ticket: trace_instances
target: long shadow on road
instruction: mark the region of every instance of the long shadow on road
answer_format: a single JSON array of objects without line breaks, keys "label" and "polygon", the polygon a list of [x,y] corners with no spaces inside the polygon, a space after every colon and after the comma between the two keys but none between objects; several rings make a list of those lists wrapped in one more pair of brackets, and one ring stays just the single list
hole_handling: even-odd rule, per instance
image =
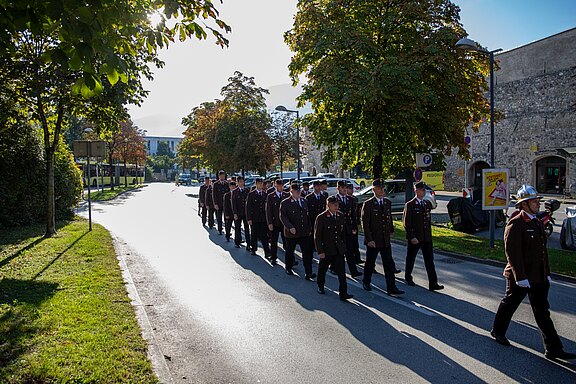
[{"label": "long shadow on road", "polygon": [[[278,293],[291,296],[307,311],[322,311],[346,328],[358,341],[391,362],[402,365],[429,382],[443,382],[450,381],[472,383],[485,381],[474,373],[437,349],[433,344],[448,346],[456,351],[498,371],[512,380],[520,382],[540,382],[551,381],[569,382],[574,380],[574,369],[559,370],[556,364],[547,360],[540,354],[535,354],[520,348],[505,348],[493,342],[488,334],[494,316],[494,312],[445,294],[429,292],[420,288],[410,289],[403,298],[385,299],[349,283],[349,289],[358,302],[341,303],[335,295],[320,296],[316,292],[316,284],[297,277],[287,276],[281,266],[272,267],[264,258],[252,256],[243,249],[235,249],[232,242],[227,243],[223,237],[209,231],[210,239],[230,254],[237,264],[257,275]],[[510,329],[521,337],[517,341],[528,348],[539,351],[543,348],[536,331],[526,324],[514,323]],[[437,316],[428,316],[410,308],[412,299],[417,300],[419,304],[430,309]],[[327,278],[327,289],[337,290],[337,278]],[[384,277],[378,274],[372,282],[378,286],[384,286]],[[412,330],[407,331],[393,325],[396,320]],[[574,343],[564,339],[567,349],[574,349]],[[463,324],[479,328],[477,333],[469,329]],[[433,339],[429,342],[422,339],[423,335]],[[518,361],[522,361],[522,369],[518,369]]]}]

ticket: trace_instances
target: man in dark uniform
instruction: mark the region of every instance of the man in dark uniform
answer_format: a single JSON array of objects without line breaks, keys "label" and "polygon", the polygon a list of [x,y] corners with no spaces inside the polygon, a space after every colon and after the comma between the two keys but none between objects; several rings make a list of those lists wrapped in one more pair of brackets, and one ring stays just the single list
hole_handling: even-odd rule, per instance
[{"label": "man in dark uniform", "polygon": [[218,180],[213,184],[212,191],[213,198],[215,211],[219,234],[222,235],[223,231],[223,222],[224,194],[229,191],[228,183],[226,180],[226,173],[221,169],[218,173]]},{"label": "man in dark uniform", "polygon": [[206,197],[206,191],[208,187],[210,184],[210,179],[207,175],[204,179],[204,183],[201,187],[200,185],[199,194],[199,201],[200,213],[203,227],[204,225],[205,227],[207,220],[207,207],[205,203]]},{"label": "man in dark uniform", "polygon": [[328,186],[328,183],[326,179],[322,179],[321,182],[321,189],[323,194],[324,194],[327,198],[329,194],[327,190]]},{"label": "man in dark uniform", "polygon": [[214,228],[214,222],[215,210],[214,206],[212,190],[213,186],[213,180],[209,180],[209,183],[206,189],[206,191],[204,203],[207,208],[208,214],[208,226],[210,229]]},{"label": "man in dark uniform", "polygon": [[286,247],[285,237],[283,233],[283,225],[280,219],[280,203],[291,195],[283,191],[283,186],[282,179],[276,179],[274,184],[275,186],[275,190],[267,195],[266,206],[266,216],[268,229],[270,238],[271,258],[271,264],[277,264],[278,236],[281,235],[284,247]]},{"label": "man in dark uniform", "polygon": [[303,182],[302,183],[301,197],[303,198],[306,198],[307,195],[310,194],[310,190],[309,189],[310,185],[309,181],[305,181]]},{"label": "man in dark uniform", "polygon": [[243,176],[238,176],[237,179],[238,188],[232,191],[231,197],[232,213],[233,211],[235,236],[234,240],[236,248],[240,248],[242,241],[241,228],[244,228],[247,250],[250,246],[250,231],[246,217],[246,200],[249,193],[249,189],[245,187],[245,181]]},{"label": "man in dark uniform", "polygon": [[504,270],[504,275],[506,279],[506,291],[497,311],[491,334],[499,344],[510,346],[509,342],[505,335],[513,315],[526,296],[528,295],[534,316],[544,342],[546,358],[568,360],[576,358],[576,354],[570,353],[565,351],[550,316],[548,296],[551,281],[547,250],[547,240],[542,222],[535,216],[539,211],[541,197],[533,187],[528,185],[523,185],[517,192],[518,201],[515,206],[522,211],[510,220],[506,227],[504,237],[507,264]]},{"label": "man in dark uniform", "polygon": [[318,279],[317,277],[318,293],[324,294],[325,277],[329,266],[332,265],[338,276],[339,284],[339,292],[340,300],[348,300],[354,296],[347,293],[347,285],[345,271],[344,255],[346,250],[345,239],[345,220],[342,214],[338,210],[339,201],[334,195],[327,198],[327,209],[318,215],[315,221],[314,230],[314,242],[319,256]]},{"label": "man in dark uniform", "polygon": [[355,201],[347,196],[346,187],[346,181],[340,179],[337,184],[338,190],[336,196],[339,200],[339,209],[345,218],[346,224],[345,228],[346,230],[346,235],[345,237],[347,250],[345,255],[349,270],[352,277],[358,277],[363,274],[357,270],[354,252],[354,236],[357,235],[358,228],[357,213]]},{"label": "man in dark uniform", "polygon": [[[264,182],[263,190],[266,192],[266,196],[267,195],[271,193],[274,192],[275,188],[274,183],[270,180],[266,179]],[[278,180],[277,178],[276,180]]]},{"label": "man in dark uniform", "polygon": [[415,197],[405,204],[403,215],[403,223],[408,241],[405,271],[405,281],[410,286],[415,286],[412,275],[413,268],[418,250],[422,249],[423,256],[429,284],[429,291],[443,290],[444,286],[438,284],[437,276],[434,263],[431,224],[431,214],[432,206],[430,202],[424,199],[426,192],[426,184],[423,182],[418,182],[414,186]]},{"label": "man in dark uniform", "polygon": [[270,251],[268,241],[268,234],[266,220],[266,196],[265,191],[263,191],[263,178],[256,178],[255,183],[255,189],[249,193],[246,202],[246,215],[247,221],[251,228],[251,243],[247,250],[250,250],[252,255],[256,255],[257,245],[259,239],[265,252],[265,257],[270,257]]},{"label": "man in dark uniform", "polygon": [[395,278],[395,264],[393,260],[392,255],[390,236],[394,229],[392,220],[391,203],[389,199],[385,198],[384,183],[383,179],[375,179],[372,184],[373,186],[373,197],[364,202],[361,212],[361,219],[364,232],[364,242],[366,246],[366,258],[364,270],[363,288],[368,291],[372,290],[371,285],[371,278],[374,271],[378,254],[381,256],[386,282],[388,295],[397,295],[405,293],[396,287]]},{"label": "man in dark uniform", "polygon": [[231,237],[231,229],[234,218],[232,207],[232,198],[231,200],[232,193],[236,188],[236,181],[229,181],[229,191],[225,194],[223,198],[224,202],[224,211],[225,229],[225,233],[226,241],[229,242]]},{"label": "man in dark uniform", "polygon": [[292,183],[291,188],[290,197],[282,201],[280,207],[280,215],[281,221],[284,227],[284,233],[286,242],[285,249],[285,255],[286,273],[289,275],[294,275],[292,270],[295,260],[294,252],[297,244],[299,245],[302,253],[302,258],[305,270],[305,280],[311,280],[317,276],[312,271],[312,262],[313,256],[311,238],[312,227],[309,218],[307,203],[300,195],[300,186],[296,183]]},{"label": "man in dark uniform", "polygon": [[[356,216],[359,221],[360,215],[360,209],[358,203],[358,198],[353,194],[354,190],[354,185],[350,182],[346,182],[346,191],[349,198],[353,200],[356,207]],[[361,264],[364,262],[361,258],[359,246],[359,236],[357,231],[353,238],[353,248],[355,263],[357,264]]]},{"label": "man in dark uniform", "polygon": [[[313,191],[306,196],[306,199],[309,213],[310,223],[315,223],[318,215],[323,212],[326,208],[326,202],[327,196],[322,193],[320,180],[314,180],[313,185]],[[313,232],[315,227],[313,225]],[[314,233],[311,235],[314,236]]]}]

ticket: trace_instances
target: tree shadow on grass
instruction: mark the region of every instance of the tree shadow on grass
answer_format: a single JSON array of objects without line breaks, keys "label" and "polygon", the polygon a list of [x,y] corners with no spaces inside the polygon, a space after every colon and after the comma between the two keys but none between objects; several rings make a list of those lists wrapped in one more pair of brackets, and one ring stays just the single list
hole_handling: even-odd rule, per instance
[{"label": "tree shadow on grass", "polygon": [[56,292],[58,284],[49,282],[29,280],[11,279],[1,279],[0,284],[0,382],[7,382],[11,375],[15,373],[12,366],[31,346],[31,341],[38,332],[43,331],[34,323],[38,315],[38,310],[42,303]]}]

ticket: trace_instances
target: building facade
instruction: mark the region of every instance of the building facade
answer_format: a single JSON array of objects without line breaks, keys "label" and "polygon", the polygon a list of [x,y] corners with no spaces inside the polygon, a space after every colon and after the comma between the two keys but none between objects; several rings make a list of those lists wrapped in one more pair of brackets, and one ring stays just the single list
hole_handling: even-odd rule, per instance
[{"label": "building facade", "polygon": [[[532,184],[540,193],[576,195],[576,28],[574,28],[495,56],[500,68],[495,74],[495,108],[504,115],[495,125],[495,168],[506,168],[510,170],[509,190],[513,193],[523,184]],[[470,148],[471,160],[466,162],[454,155],[446,159],[445,185],[447,190],[458,190],[465,187],[480,188],[482,169],[490,167],[490,126],[485,122],[477,133],[469,132],[471,140]]]},{"label": "building facade", "polygon": [[177,154],[177,150],[178,144],[184,139],[180,137],[149,136],[145,136],[146,146],[147,151],[148,155],[155,155],[158,150],[158,144],[161,142],[166,142],[171,151],[175,154]]}]

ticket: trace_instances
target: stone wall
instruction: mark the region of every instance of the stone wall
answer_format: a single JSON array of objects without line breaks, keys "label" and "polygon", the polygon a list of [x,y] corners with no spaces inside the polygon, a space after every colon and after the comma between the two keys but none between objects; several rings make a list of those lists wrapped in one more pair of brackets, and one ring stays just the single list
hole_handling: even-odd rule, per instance
[{"label": "stone wall", "polygon": [[[523,183],[537,185],[536,174],[536,161],[549,156],[558,156],[566,160],[566,190],[574,195],[576,187],[576,160],[558,150],[567,147],[576,147],[576,28],[564,32],[496,56],[501,69],[495,74],[495,108],[505,115],[495,126],[495,168],[510,168],[511,179],[509,186],[511,191],[515,191]],[[469,132],[471,137],[471,161],[466,163],[455,155],[446,159],[447,165],[445,185],[447,190],[458,190],[464,187],[466,173],[468,187],[474,183],[473,169],[478,162],[490,163],[490,131],[489,124],[483,124],[478,133]]]}]

